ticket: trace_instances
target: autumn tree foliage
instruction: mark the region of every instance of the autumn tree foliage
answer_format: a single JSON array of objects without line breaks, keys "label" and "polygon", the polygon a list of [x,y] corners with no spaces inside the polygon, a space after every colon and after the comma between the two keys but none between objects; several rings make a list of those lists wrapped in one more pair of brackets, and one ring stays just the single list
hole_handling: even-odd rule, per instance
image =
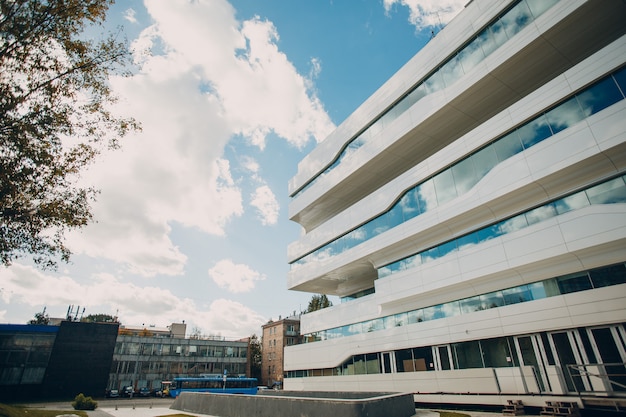
[{"label": "autumn tree foliage", "polygon": [[110,109],[115,99],[108,82],[110,74],[121,74],[130,62],[130,55],[124,39],[118,34],[111,33],[95,38],[85,35],[101,28],[112,0],[0,0],[0,262],[7,267],[18,257],[29,256],[42,268],[55,268],[58,258],[68,262],[71,253],[65,242],[65,231],[82,227],[92,220],[91,205],[97,193],[95,188],[78,185],[79,174],[105,147],[115,147],[122,136],[139,127],[134,120],[114,116]]}]

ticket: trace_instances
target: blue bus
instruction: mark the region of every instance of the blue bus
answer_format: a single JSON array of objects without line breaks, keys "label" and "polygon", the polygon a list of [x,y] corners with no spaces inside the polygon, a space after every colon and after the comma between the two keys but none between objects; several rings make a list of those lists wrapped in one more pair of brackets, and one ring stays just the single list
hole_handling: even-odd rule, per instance
[{"label": "blue bus", "polygon": [[169,392],[170,396],[175,398],[183,392],[203,392],[256,395],[257,391],[257,378],[234,377],[207,376],[205,377],[181,377],[173,378],[172,382],[169,388]]}]

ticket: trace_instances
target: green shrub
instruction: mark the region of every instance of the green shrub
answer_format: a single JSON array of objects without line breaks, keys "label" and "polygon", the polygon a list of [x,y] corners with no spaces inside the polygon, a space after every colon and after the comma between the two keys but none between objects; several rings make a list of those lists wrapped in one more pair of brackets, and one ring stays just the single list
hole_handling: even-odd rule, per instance
[{"label": "green shrub", "polygon": [[76,396],[72,405],[75,410],[95,410],[99,404],[90,397],[85,397],[83,393],[81,393]]}]

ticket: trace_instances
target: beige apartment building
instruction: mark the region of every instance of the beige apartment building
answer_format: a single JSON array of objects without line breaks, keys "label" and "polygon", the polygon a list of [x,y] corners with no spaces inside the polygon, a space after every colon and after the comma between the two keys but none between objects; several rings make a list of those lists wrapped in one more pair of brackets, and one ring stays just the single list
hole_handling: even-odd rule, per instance
[{"label": "beige apartment building", "polygon": [[300,328],[300,315],[294,315],[282,319],[281,317],[276,321],[271,320],[262,327],[262,350],[261,379],[258,385],[266,385],[270,387],[282,388],[284,365],[283,353],[285,347],[301,343]]}]

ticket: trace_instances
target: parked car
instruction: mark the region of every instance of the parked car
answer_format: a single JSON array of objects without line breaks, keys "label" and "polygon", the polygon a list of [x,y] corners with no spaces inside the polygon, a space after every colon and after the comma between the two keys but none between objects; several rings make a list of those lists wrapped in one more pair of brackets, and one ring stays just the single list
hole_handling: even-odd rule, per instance
[{"label": "parked car", "polygon": [[109,398],[117,398],[121,395],[119,395],[119,391],[116,389],[111,389],[106,392],[106,397]]},{"label": "parked car", "polygon": [[151,393],[150,394],[150,389],[147,387],[141,387],[139,390],[138,395],[141,397],[149,397]]},{"label": "parked car", "polygon": [[134,391],[132,386],[129,386],[124,388],[121,395],[125,397],[130,397],[132,398],[134,394]]}]

